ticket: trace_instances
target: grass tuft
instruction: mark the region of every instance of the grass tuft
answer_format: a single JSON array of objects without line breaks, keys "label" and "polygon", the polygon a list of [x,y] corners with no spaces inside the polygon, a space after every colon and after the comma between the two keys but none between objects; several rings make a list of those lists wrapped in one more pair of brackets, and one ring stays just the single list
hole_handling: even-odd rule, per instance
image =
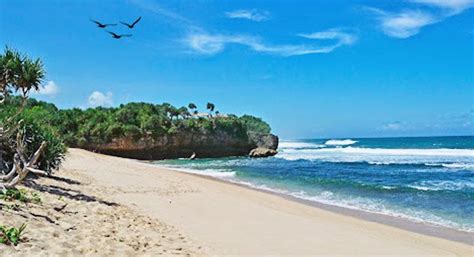
[{"label": "grass tuft", "polygon": [[0,243],[8,245],[16,245],[20,242],[21,238],[21,236],[26,227],[26,223],[23,223],[20,227],[16,228],[17,227],[8,227],[1,225],[0,226]]},{"label": "grass tuft", "polygon": [[0,200],[8,201],[12,202],[13,201],[19,201],[26,204],[27,203],[32,203],[39,204],[41,203],[41,199],[38,193],[34,192],[28,192],[27,190],[23,189],[7,189],[3,191],[0,191]]}]

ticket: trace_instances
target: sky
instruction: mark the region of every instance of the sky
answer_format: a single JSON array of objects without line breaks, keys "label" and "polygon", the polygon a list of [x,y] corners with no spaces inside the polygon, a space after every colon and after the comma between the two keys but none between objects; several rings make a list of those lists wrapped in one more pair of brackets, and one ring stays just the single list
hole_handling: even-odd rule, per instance
[{"label": "sky", "polygon": [[[39,92],[31,96],[56,104],[59,108],[113,106],[129,102],[170,103],[178,107],[193,102],[204,111],[207,102],[212,102],[221,113],[250,114],[262,118],[270,124],[274,133],[284,139],[456,135],[474,135],[474,0],[401,0],[397,1],[345,0],[242,1],[228,0],[138,0],[68,1],[0,0],[0,45],[12,47],[34,58],[41,58],[48,74]],[[98,28],[91,20],[118,24],[104,29]],[[132,36],[114,40],[106,30]],[[131,23],[141,15],[141,19],[132,30],[118,22]]]}]

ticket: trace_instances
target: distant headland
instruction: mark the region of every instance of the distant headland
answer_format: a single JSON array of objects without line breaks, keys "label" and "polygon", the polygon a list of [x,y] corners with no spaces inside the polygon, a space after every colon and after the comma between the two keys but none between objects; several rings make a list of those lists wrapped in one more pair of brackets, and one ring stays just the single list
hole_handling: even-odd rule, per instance
[{"label": "distant headland", "polygon": [[[250,154],[254,157],[263,157],[275,155],[278,144],[278,137],[272,134],[270,126],[264,120],[248,115],[238,116],[231,114],[220,114],[212,103],[207,103],[206,112],[199,112],[195,103],[178,108],[168,103],[159,104],[143,103],[130,103],[108,108],[102,107],[90,108],[85,110],[77,108],[61,110],[53,104],[29,98],[22,115],[24,119],[44,124],[49,124],[57,136],[61,138],[67,146],[74,147],[116,156],[146,160],[153,160],[191,157],[196,158],[238,156],[245,156]],[[20,103],[20,99],[12,97],[6,105],[13,108]]]}]

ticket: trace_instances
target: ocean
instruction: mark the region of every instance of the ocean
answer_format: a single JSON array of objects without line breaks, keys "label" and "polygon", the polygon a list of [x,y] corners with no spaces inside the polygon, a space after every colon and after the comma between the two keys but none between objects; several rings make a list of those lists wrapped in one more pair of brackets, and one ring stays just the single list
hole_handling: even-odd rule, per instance
[{"label": "ocean", "polygon": [[279,153],[272,158],[256,159],[241,157],[189,160],[185,159],[156,161],[154,164],[185,172],[209,176],[260,189],[320,203],[398,217],[403,219],[456,229],[462,231],[474,232],[474,136],[454,137],[369,138],[333,139],[317,139],[286,141],[282,140],[279,146]]}]

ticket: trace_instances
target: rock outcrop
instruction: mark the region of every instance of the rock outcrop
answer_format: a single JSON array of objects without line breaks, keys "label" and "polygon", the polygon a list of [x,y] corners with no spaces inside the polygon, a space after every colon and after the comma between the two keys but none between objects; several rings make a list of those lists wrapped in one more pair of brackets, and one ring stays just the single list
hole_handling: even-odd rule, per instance
[{"label": "rock outcrop", "polygon": [[250,151],[249,156],[254,158],[258,158],[267,157],[273,156],[277,154],[277,151],[272,149],[260,147],[259,147]]},{"label": "rock outcrop", "polygon": [[128,138],[120,138],[114,139],[109,143],[98,145],[87,145],[78,147],[106,154],[129,158],[145,160],[153,160],[183,158],[188,158],[194,154],[196,158],[209,158],[233,156],[247,156],[252,149],[259,148],[266,148],[272,150],[276,150],[278,146],[278,137],[271,134],[248,133],[247,135],[239,136],[222,131],[218,131],[213,133],[191,133],[179,132],[173,135],[169,135],[156,138],[142,138],[138,139]]}]

